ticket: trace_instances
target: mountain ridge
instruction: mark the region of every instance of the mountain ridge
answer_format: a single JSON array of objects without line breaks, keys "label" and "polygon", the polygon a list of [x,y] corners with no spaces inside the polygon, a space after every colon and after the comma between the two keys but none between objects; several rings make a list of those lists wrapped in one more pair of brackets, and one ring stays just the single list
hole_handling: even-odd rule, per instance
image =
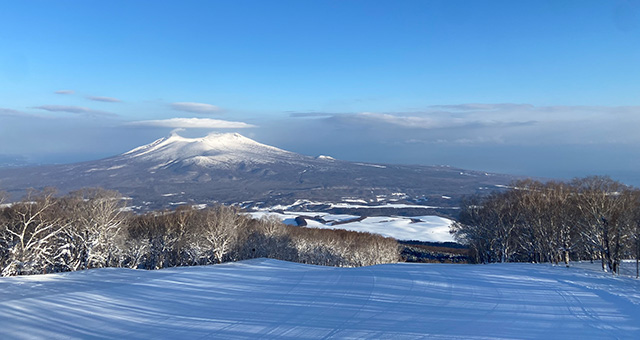
[{"label": "mountain ridge", "polygon": [[116,190],[131,198],[132,205],[141,210],[185,204],[211,204],[215,203],[238,204],[250,208],[274,206],[290,206],[300,201],[315,202],[319,205],[359,200],[371,205],[390,203],[407,203],[412,205],[449,208],[456,207],[463,196],[487,191],[509,183],[517,177],[439,166],[373,164],[340,160],[325,156],[314,157],[298,154],[260,143],[236,133],[212,134],[199,138],[185,138],[176,133],[112,157],[80,163],[22,168],[0,169],[0,190],[6,190],[16,199],[30,187],[38,189],[48,186],[55,186],[63,193],[86,187],[100,187]]}]

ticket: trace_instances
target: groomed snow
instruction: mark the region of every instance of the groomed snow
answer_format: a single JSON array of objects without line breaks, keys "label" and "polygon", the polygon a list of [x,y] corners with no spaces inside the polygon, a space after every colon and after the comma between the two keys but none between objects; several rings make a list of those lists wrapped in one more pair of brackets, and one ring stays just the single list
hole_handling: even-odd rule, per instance
[{"label": "groomed snow", "polygon": [[269,212],[253,212],[248,214],[255,218],[260,218],[266,216],[273,216],[287,224],[296,225],[295,216],[320,216],[326,221],[335,222],[349,222],[336,224],[330,223],[325,224],[311,219],[306,219],[307,223],[307,227],[329,229],[338,229],[363,232],[367,232],[393,238],[400,240],[413,240],[427,242],[455,242],[452,234],[450,234],[450,227],[453,221],[449,219],[436,216],[396,217],[368,217],[361,221],[350,222],[348,221],[356,219],[360,216],[348,215],[330,215],[325,213],[283,212],[285,213]]},{"label": "groomed snow", "polygon": [[640,282],[629,278],[614,278],[605,274],[581,269],[529,264],[483,265],[400,264],[356,268],[337,268],[305,265],[265,259],[258,259],[212,266],[175,268],[155,271],[109,269],[0,279],[0,333],[3,339],[292,339],[360,339],[365,338],[392,339],[640,339]]}]

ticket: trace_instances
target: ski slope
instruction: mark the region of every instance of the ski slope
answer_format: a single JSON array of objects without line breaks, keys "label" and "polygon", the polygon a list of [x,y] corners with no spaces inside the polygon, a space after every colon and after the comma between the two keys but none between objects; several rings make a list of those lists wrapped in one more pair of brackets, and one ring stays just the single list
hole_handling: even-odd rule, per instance
[{"label": "ski slope", "polygon": [[357,268],[340,268],[313,266],[265,259],[210,266],[176,268],[156,271],[109,269],[0,279],[0,338],[5,339],[309,339],[576,339],[640,339],[640,283],[632,278],[614,278],[602,273],[579,269],[527,264],[485,265],[397,264]]}]

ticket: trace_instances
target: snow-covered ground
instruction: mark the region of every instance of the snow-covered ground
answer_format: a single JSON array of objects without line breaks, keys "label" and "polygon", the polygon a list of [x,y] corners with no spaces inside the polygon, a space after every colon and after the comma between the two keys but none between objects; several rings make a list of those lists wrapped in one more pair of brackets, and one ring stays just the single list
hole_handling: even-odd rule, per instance
[{"label": "snow-covered ground", "polygon": [[[310,219],[306,219],[308,227],[332,229],[340,229],[372,233],[394,238],[400,240],[414,240],[428,242],[454,242],[453,235],[449,233],[450,226],[453,222],[449,219],[436,216],[394,217],[368,217],[360,221],[355,221],[360,216],[348,215],[333,215],[325,213],[321,213],[311,212],[307,213],[301,212],[272,212],[261,211],[248,213],[255,218],[260,218],[266,216],[273,216],[290,225],[296,225],[295,216],[310,216],[312,217],[319,216],[330,223],[323,223]],[[340,222],[335,225],[334,222]]]},{"label": "snow-covered ground", "polygon": [[[622,262],[620,265],[620,275],[632,277],[636,277],[638,268],[636,266],[636,260],[622,260]],[[597,260],[592,262],[587,261],[583,261],[577,262],[575,261],[570,264],[573,267],[591,270],[594,271],[602,272],[602,266],[601,261]]]},{"label": "snow-covered ground", "polygon": [[[343,199],[343,202],[338,203],[332,202],[325,202],[305,200],[298,200],[292,204],[284,205],[278,205],[258,208],[261,211],[296,210],[303,209],[309,206],[322,206],[326,209],[334,209],[338,208],[343,209],[405,209],[409,208],[416,209],[445,209],[458,210],[460,207],[434,206],[414,204],[394,203],[384,203],[386,201],[397,201],[398,199],[394,198],[390,199],[386,198],[386,195],[380,195],[377,199],[377,203],[373,205],[367,205],[367,200],[350,198]],[[365,203],[363,204],[352,204],[354,203]]]},{"label": "snow-covered ground", "polygon": [[432,264],[397,264],[355,268],[321,267],[264,259],[212,266],[188,267],[154,271],[110,269],[0,279],[0,338],[5,339],[257,339],[317,339],[321,338],[352,339],[370,338],[391,339],[640,339],[640,282],[630,278],[615,278],[602,273],[582,269],[530,264],[462,265]]}]

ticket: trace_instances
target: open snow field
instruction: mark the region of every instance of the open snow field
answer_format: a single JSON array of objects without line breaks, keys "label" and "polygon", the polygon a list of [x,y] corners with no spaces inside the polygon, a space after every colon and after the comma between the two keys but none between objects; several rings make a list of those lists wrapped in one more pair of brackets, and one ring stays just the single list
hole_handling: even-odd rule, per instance
[{"label": "open snow field", "polygon": [[355,220],[360,216],[350,215],[334,215],[326,213],[310,212],[292,212],[288,211],[280,212],[272,212],[261,211],[247,213],[254,218],[259,218],[267,216],[272,216],[287,224],[296,225],[295,216],[319,216],[330,223],[323,223],[310,219],[306,219],[308,224],[307,227],[330,229],[340,229],[353,231],[366,232],[394,238],[398,240],[412,240],[428,242],[455,242],[453,236],[449,231],[453,221],[446,218],[435,216],[424,216],[408,217],[396,216],[390,217],[384,216],[372,217],[368,217],[360,221]]},{"label": "open snow field", "polygon": [[176,268],[154,271],[110,269],[0,279],[0,339],[77,339],[82,338],[109,339],[308,339],[331,338],[432,339],[640,339],[640,282],[630,278],[613,278],[606,274],[582,269],[526,264],[487,265],[397,264],[355,268],[320,267],[265,259],[210,266]]}]

